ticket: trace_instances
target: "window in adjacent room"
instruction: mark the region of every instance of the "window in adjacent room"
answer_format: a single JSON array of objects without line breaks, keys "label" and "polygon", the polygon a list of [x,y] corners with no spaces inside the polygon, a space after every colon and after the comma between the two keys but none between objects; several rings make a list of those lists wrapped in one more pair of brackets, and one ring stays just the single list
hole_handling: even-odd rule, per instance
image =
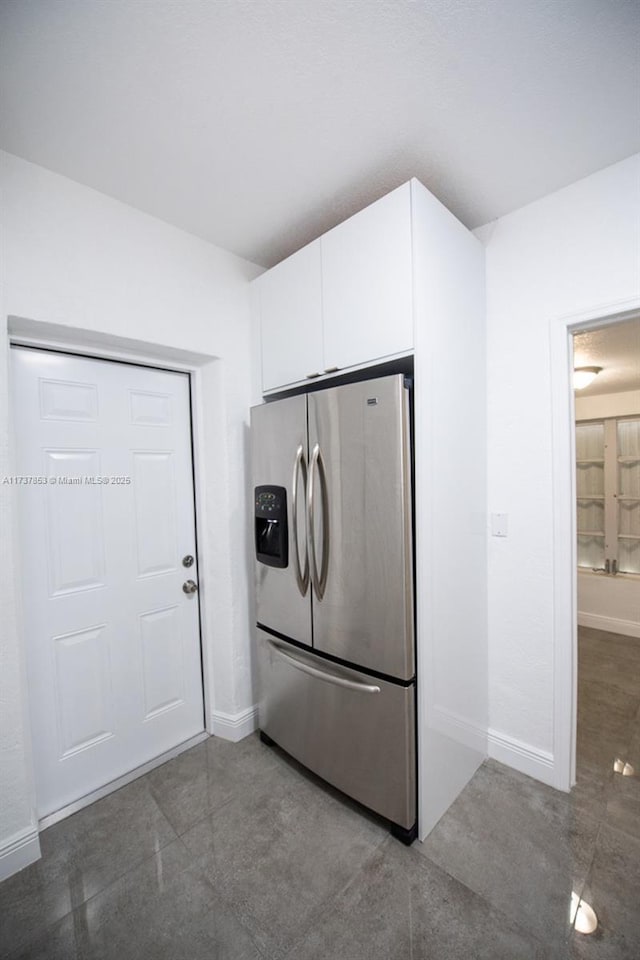
[{"label": "window in adjacent room", "polygon": [[577,489],[577,543],[578,566],[582,568],[600,570],[613,575],[617,573],[640,574],[640,417],[623,417],[577,423],[576,427]]}]

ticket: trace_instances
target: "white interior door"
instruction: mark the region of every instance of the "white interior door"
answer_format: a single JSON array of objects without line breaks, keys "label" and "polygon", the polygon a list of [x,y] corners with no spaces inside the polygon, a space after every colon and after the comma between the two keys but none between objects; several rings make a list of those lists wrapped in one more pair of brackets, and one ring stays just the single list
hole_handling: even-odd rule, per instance
[{"label": "white interior door", "polygon": [[[13,348],[17,478],[13,478],[20,513],[24,620],[38,815],[44,818],[204,730],[198,595],[183,592],[183,582],[197,578],[189,392],[188,375],[25,348]],[[189,568],[182,563],[188,555],[195,559]]]}]

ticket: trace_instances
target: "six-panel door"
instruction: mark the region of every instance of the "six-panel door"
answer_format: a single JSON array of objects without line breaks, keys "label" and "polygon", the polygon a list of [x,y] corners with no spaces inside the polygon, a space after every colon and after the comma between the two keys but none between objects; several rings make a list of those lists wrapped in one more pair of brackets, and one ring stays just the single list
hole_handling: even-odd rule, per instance
[{"label": "six-panel door", "polygon": [[16,496],[21,524],[23,604],[38,813],[44,817],[124,774],[204,730],[198,598],[182,590],[187,579],[197,582],[197,563],[183,567],[183,557],[196,555],[188,375],[17,347],[13,352],[17,462]]}]

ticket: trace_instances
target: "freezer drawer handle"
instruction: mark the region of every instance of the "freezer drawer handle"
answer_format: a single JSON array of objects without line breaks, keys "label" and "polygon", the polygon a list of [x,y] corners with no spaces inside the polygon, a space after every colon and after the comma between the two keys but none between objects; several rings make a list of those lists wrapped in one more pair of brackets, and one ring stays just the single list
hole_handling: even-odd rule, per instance
[{"label": "freezer drawer handle", "polygon": [[309,562],[307,544],[305,535],[304,573],[301,568],[298,540],[298,486],[301,473],[304,490],[306,490],[307,482],[307,472],[302,445],[298,445],[296,453],[293,472],[292,491],[292,517],[295,571],[296,579],[300,593],[304,597],[307,593],[309,582]]},{"label": "freezer drawer handle", "polygon": [[[309,545],[311,576],[315,592],[319,601],[323,599],[327,581],[329,553],[329,535],[328,502],[326,475],[320,445],[316,443],[313,449],[308,479],[308,495],[307,500]],[[316,467],[319,476],[322,505],[322,560],[320,573],[318,576],[318,566],[315,539],[315,477]]]},{"label": "freezer drawer handle", "polygon": [[316,668],[287,652],[274,640],[267,639],[269,646],[280,656],[292,666],[297,669],[314,677],[330,683],[359,692],[371,694],[377,694],[381,692],[380,686],[372,685],[348,679]]}]

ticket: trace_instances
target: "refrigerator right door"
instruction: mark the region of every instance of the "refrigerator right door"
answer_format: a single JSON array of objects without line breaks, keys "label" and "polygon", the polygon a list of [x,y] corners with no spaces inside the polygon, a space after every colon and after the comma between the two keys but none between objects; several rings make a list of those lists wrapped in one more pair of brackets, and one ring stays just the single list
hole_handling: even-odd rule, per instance
[{"label": "refrigerator right door", "polygon": [[308,395],[309,457],[308,521],[311,577],[313,588],[313,648],[358,666],[406,681],[414,677],[412,517],[409,397],[401,374],[375,380],[349,384]]}]

